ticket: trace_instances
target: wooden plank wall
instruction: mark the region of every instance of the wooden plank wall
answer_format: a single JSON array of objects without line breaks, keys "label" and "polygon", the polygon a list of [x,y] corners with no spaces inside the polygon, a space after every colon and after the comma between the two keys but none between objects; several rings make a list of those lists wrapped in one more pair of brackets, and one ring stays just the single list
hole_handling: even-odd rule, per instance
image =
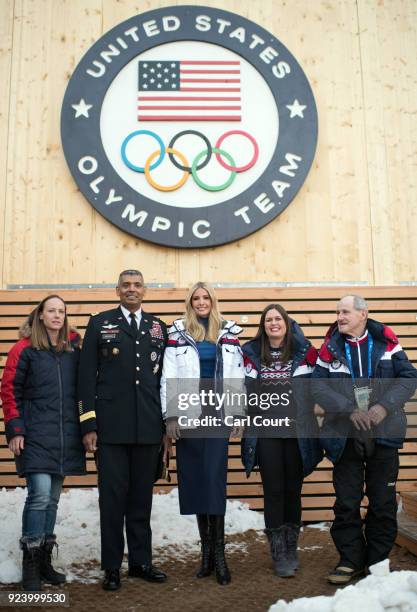
[{"label": "wooden plank wall", "polygon": [[[254,335],[261,311],[269,303],[280,302],[301,325],[306,335],[318,348],[328,327],[335,319],[335,307],[337,299],[345,293],[355,291],[353,287],[319,288],[217,289],[222,313],[228,318],[234,318],[244,329],[241,339],[245,340]],[[355,290],[369,300],[371,316],[393,327],[413,363],[417,366],[417,287],[381,287],[365,288],[359,287]],[[7,352],[16,340],[18,328],[32,308],[46,295],[44,291],[0,291],[0,367],[3,368]],[[305,481],[303,488],[303,521],[330,520],[333,515],[334,490],[331,482],[331,464],[325,459]],[[240,459],[240,444],[236,440],[229,446],[228,498],[240,499],[249,503],[251,508],[263,509],[262,490],[259,474],[254,472],[248,480],[244,475]],[[91,313],[108,309],[116,302],[113,290],[67,290],[59,292],[67,303],[71,321],[83,333]],[[407,442],[401,452],[401,465],[398,487],[399,492],[417,491],[417,401],[412,399],[407,406],[408,420]],[[147,292],[144,309],[160,317],[168,324],[183,313],[184,289],[152,289]],[[0,487],[23,486],[25,481],[16,477],[12,457],[6,446],[3,423],[0,421]],[[88,476],[66,478],[66,487],[89,487],[97,485],[93,459],[88,459]],[[171,466],[172,486],[176,483],[175,458]],[[161,481],[155,489],[166,490],[170,485]]]},{"label": "wooden plank wall", "polygon": [[81,283],[109,283],[115,281],[120,270],[134,266],[142,267],[147,281],[186,286],[199,277],[212,282],[292,282],[396,284],[417,279],[417,232],[415,164],[417,141],[417,83],[416,74],[417,38],[417,5],[415,0],[208,0],[202,4],[236,12],[268,29],[289,48],[304,69],[315,94],[319,119],[319,139],[315,162],[303,188],[285,212],[259,232],[233,244],[201,251],[169,249],[142,242],[123,233],[95,212],[79,192],[67,169],[60,143],[59,115],[67,80],[85,51],[107,30],[140,12],[173,4],[170,0],[4,0],[0,1],[0,71],[2,94],[0,101],[0,243],[1,287],[12,284]]}]

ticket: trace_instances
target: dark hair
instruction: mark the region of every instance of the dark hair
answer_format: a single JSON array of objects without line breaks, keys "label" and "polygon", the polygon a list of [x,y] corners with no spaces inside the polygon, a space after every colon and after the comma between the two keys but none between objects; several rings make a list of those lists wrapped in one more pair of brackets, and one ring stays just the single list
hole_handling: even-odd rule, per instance
[{"label": "dark hair", "polygon": [[40,316],[43,312],[46,303],[51,299],[58,299],[63,303],[65,311],[65,315],[63,327],[59,330],[57,339],[56,350],[59,352],[63,350],[71,351],[70,334],[70,330],[67,315],[67,311],[65,302],[59,295],[53,294],[45,297],[31,313],[28,318],[28,322],[31,328],[30,340],[33,347],[38,349],[49,350],[50,348],[50,340],[45,326]]},{"label": "dark hair", "polygon": [[291,327],[291,322],[287,312],[280,304],[269,304],[262,312],[257,332],[254,339],[260,342],[261,356],[261,363],[269,367],[272,363],[269,339],[265,331],[265,320],[268,312],[274,309],[277,310],[284,320],[286,327],[286,332],[281,349],[281,362],[284,363],[288,362],[292,356],[293,352],[292,334]]}]

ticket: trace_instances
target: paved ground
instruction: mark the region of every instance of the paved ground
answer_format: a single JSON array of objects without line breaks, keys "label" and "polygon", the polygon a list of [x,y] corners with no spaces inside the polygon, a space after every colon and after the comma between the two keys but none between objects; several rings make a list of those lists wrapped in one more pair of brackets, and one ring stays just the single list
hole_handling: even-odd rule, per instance
[{"label": "paved ground", "polygon": [[[268,548],[264,537],[254,532],[248,532],[242,536],[234,536],[228,540],[228,559],[233,581],[227,586],[218,586],[213,577],[198,580],[194,576],[199,561],[195,556],[184,559],[170,559],[159,566],[169,574],[169,580],[163,585],[149,584],[140,579],[127,578],[123,573],[123,588],[115,593],[104,592],[99,583],[91,584],[70,583],[66,586],[70,599],[70,610],[76,612],[98,611],[103,612],[112,611],[123,612],[144,610],[154,612],[221,612],[234,609],[239,612],[252,612],[265,611],[280,598],[289,601],[298,597],[320,595],[332,595],[336,589],[327,583],[325,577],[338,560],[329,533],[306,527],[300,539],[301,568],[294,579],[279,579],[273,572]],[[417,557],[396,546],[391,557],[391,568],[396,570],[405,569],[417,570]],[[17,585],[9,585],[10,589],[16,590]],[[57,610],[57,608],[42,608],[46,610]]]}]

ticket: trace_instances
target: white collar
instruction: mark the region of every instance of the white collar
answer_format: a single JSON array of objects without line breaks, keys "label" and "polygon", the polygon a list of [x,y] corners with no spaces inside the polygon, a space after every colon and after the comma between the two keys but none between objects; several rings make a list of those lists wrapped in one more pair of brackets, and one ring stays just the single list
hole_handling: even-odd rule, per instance
[{"label": "white collar", "polygon": [[363,340],[368,336],[368,329],[366,328],[363,334],[359,337],[347,336],[347,340],[350,342],[355,343],[359,343]]},{"label": "white collar", "polygon": [[[120,303],[120,308],[123,314],[129,325],[131,324],[131,318],[130,316],[131,312],[121,304]],[[138,310],[134,312],[135,317],[138,325],[139,326],[141,320],[142,314],[141,308],[138,309]]]}]

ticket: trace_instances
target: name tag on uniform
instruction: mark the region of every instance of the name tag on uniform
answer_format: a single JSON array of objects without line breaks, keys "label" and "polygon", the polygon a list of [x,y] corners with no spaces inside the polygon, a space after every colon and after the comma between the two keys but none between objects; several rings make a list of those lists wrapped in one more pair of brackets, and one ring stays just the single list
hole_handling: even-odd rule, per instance
[{"label": "name tag on uniform", "polygon": [[101,338],[103,340],[114,340],[118,338],[118,335],[114,333],[102,333]]},{"label": "name tag on uniform", "polygon": [[108,324],[110,325],[105,325],[100,329],[101,339],[104,340],[110,341],[111,340],[115,340],[120,332],[120,329],[116,326],[118,325],[114,325]]}]

